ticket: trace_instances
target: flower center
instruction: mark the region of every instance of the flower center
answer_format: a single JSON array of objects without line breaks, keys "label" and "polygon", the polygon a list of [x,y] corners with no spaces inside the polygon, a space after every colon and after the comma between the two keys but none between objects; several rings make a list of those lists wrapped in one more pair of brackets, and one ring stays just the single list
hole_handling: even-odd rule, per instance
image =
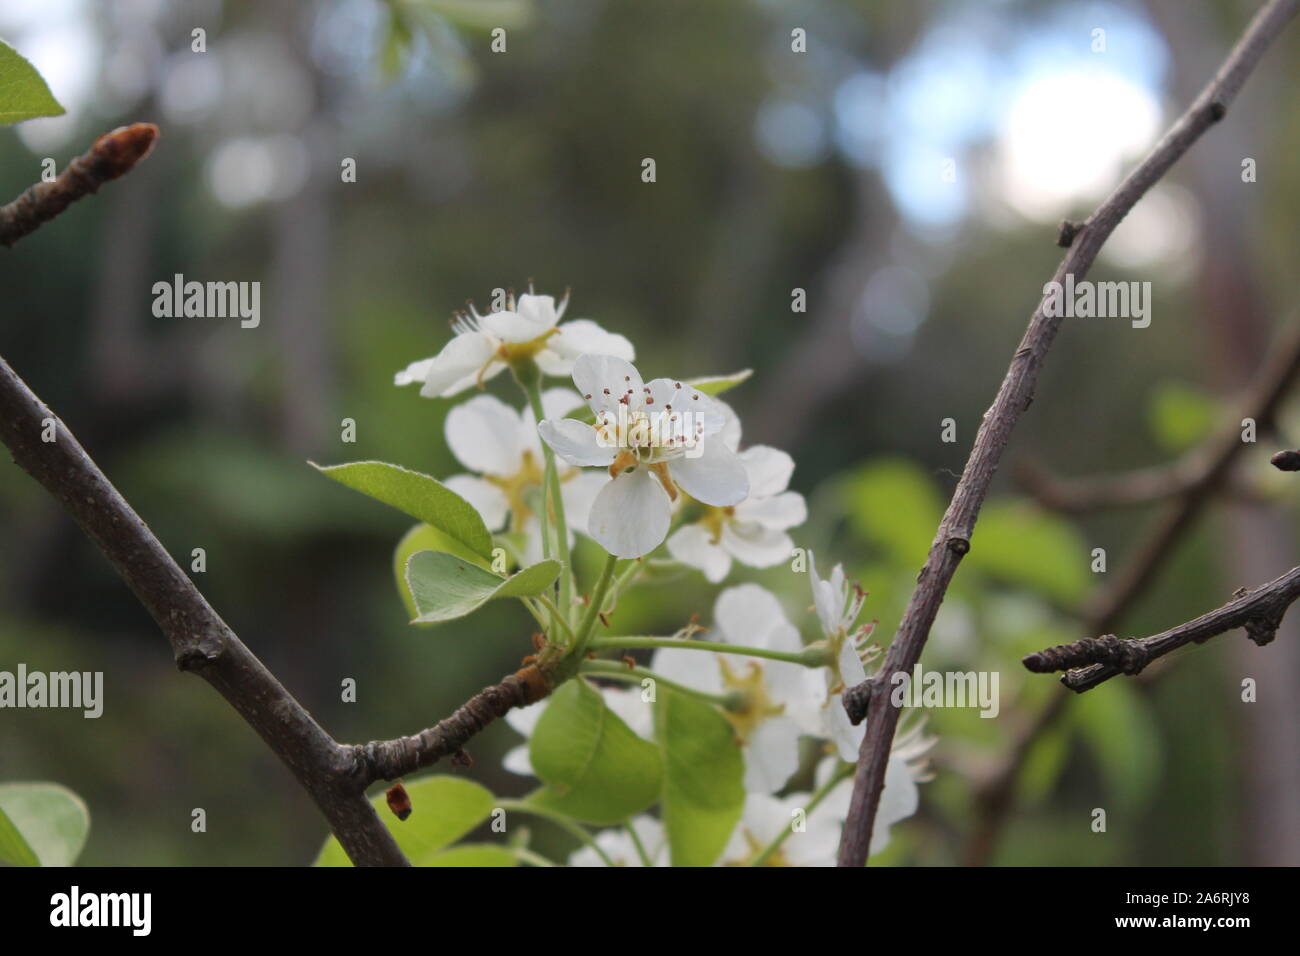
[{"label": "flower center", "polygon": [[777,703],[768,695],[763,667],[756,661],[744,662],[739,669],[733,669],[732,664],[724,657],[719,657],[718,662],[724,685],[729,691],[738,691],[744,696],[745,706],[743,710],[725,710],[724,715],[732,725],[742,743],[747,742],[756,730],[766,719],[783,714],[786,705]]},{"label": "flower center", "polygon": [[715,545],[719,543],[724,526],[734,520],[735,506],[718,507],[709,505],[704,515],[700,518],[699,523],[710,533],[710,543]]},{"label": "flower center", "polygon": [[521,527],[533,511],[528,501],[529,493],[543,486],[544,478],[542,468],[530,451],[525,451],[518,471],[510,476],[483,475],[484,480],[501,490],[508,502],[512,515],[515,529]]}]

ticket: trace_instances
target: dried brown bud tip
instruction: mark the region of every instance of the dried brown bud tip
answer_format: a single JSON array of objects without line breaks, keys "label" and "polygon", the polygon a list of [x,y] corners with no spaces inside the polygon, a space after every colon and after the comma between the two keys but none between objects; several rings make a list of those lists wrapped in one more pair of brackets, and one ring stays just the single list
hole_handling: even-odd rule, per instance
[{"label": "dried brown bud tip", "polygon": [[89,153],[103,182],[125,174],[150,153],[159,135],[159,127],[150,123],[138,123],[128,126],[120,127],[98,138]]},{"label": "dried brown bud tip", "polygon": [[1296,471],[1300,471],[1300,450],[1284,450],[1276,453],[1272,456],[1270,460],[1273,465],[1280,470],[1289,472]]}]

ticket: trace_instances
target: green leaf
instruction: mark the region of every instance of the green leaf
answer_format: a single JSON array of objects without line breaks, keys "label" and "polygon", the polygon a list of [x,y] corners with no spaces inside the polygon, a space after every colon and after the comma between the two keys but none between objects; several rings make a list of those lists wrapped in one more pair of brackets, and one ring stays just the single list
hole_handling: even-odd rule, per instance
[{"label": "green leaf", "polygon": [[0,40],[0,126],[38,117],[63,115],[66,111],[53,96],[43,78],[29,62],[6,43]]},{"label": "green leaf", "polygon": [[703,394],[716,396],[743,383],[751,377],[753,373],[752,369],[746,369],[729,375],[692,379],[685,382]]},{"label": "green leaf", "polygon": [[924,559],[942,514],[942,506],[931,476],[926,470],[906,459],[890,458],[872,462],[854,472],[845,480],[843,493],[851,524],[863,539],[880,547],[895,562],[911,568],[920,564]]},{"label": "green leaf", "polygon": [[406,579],[417,613],[412,623],[436,623],[465,616],[490,600],[511,597],[534,597],[546,590],[559,575],[563,564],[550,558],[529,567],[508,578],[503,578],[453,555],[436,551],[421,551],[411,557],[407,564]]},{"label": "green leaf", "polygon": [[656,734],[662,748],[664,764],[662,814],[673,866],[710,866],[718,859],[742,813],[745,798],[743,758],[731,723],[714,707],[700,699],[659,686],[655,712]]},{"label": "green leaf", "polygon": [[492,537],[478,511],[464,499],[430,476],[384,462],[366,461],[332,466],[312,465],[327,476],[338,482],[395,508],[439,530],[480,557],[491,559]]},{"label": "green leaf", "polygon": [[396,547],[393,559],[393,571],[398,592],[407,610],[409,618],[415,618],[419,614],[406,577],[408,560],[419,551],[442,551],[452,554],[486,570],[489,562],[437,529],[422,522],[416,524],[405,534]]},{"label": "green leaf", "polygon": [[564,683],[550,700],[536,726],[530,741],[530,760],[536,773],[547,785],[529,797],[529,801],[590,824],[613,826],[652,805],[660,794],[663,770],[657,746],[639,737],[605,705],[602,696],[581,678]]},{"label": "green leaf", "polygon": [[89,828],[89,813],[84,803],[75,793],[60,785],[48,783],[14,783],[0,785],[0,811],[5,815],[42,866],[71,866],[84,846]]},{"label": "green leaf", "polygon": [[0,808],[0,865],[27,867],[39,866],[40,862],[35,853],[23,838],[21,834],[4,811]]},{"label": "green leaf", "polygon": [[495,844],[483,844],[475,843],[462,845],[434,854],[419,865],[442,867],[512,867],[518,864],[517,856],[507,847]]},{"label": "green leaf", "polygon": [[1016,501],[997,501],[985,505],[973,536],[967,563],[996,578],[1041,594],[1065,605],[1072,605],[1082,599],[1089,586],[1089,557],[1083,540],[1073,524],[1058,516],[1045,513],[1033,505]]},{"label": "green leaf", "polygon": [[1149,427],[1162,447],[1171,452],[1182,452],[1200,443],[1212,430],[1217,417],[1214,400],[1203,391],[1182,383],[1166,382],[1157,387],[1148,410]]},{"label": "green leaf", "polygon": [[[370,801],[402,850],[414,866],[447,865],[434,862],[443,848],[464,836],[485,820],[493,811],[495,799],[490,792],[478,784],[463,778],[441,775],[435,775],[403,783],[412,806],[412,814],[404,821],[399,821],[387,806],[384,794],[378,794]],[[351,862],[334,836],[326,840],[314,866],[351,866]]]},{"label": "green leaf", "polygon": [[1082,735],[1097,758],[1101,771],[1118,802],[1130,808],[1140,808],[1153,791],[1161,770],[1161,748],[1157,729],[1147,705],[1126,681],[1112,680],[1103,688],[1080,695],[1071,708]]}]

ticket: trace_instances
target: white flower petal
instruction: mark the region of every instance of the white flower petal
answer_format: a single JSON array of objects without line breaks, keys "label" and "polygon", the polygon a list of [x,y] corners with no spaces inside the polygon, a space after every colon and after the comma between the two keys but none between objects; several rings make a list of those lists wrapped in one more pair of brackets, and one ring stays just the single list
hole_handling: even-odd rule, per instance
[{"label": "white flower petal", "polygon": [[646,468],[635,468],[610,481],[595,497],[588,519],[588,534],[610,554],[624,558],[635,558],[647,554],[664,541],[671,519],[671,504],[667,493]]},{"label": "white flower petal", "polygon": [[668,648],[659,648],[653,656],[650,669],[663,678],[705,693],[718,694],[724,690],[717,654],[709,651]]},{"label": "white flower petal", "polygon": [[527,293],[519,296],[516,302],[516,311],[522,317],[545,330],[555,326],[560,317],[553,296]]},{"label": "white flower petal", "polygon": [[848,688],[863,682],[867,677],[864,666],[851,638],[846,637],[841,646],[838,661],[839,678]]},{"label": "white flower petal", "polygon": [[711,533],[698,523],[682,527],[668,539],[668,549],[673,558],[687,565],[701,570],[710,583],[719,583],[726,577],[731,567],[732,561],[731,557],[721,545],[713,541]]},{"label": "white flower petal", "polygon": [[544,419],[560,419],[584,405],[581,396],[571,388],[563,387],[554,387],[544,391],[541,396],[541,402]]},{"label": "white flower petal", "polygon": [[769,529],[784,530],[801,525],[807,519],[807,509],[803,496],[796,492],[783,492],[772,497],[759,497],[754,495],[752,483],[750,497],[736,507],[735,516],[738,521],[755,523]]},{"label": "white flower petal", "polygon": [[423,384],[435,362],[436,356],[411,363],[403,370],[396,373],[394,377],[394,385],[403,386],[414,384]]},{"label": "white flower petal", "polygon": [[740,453],[739,457],[746,469],[750,484],[750,497],[755,498],[766,498],[781,493],[787,489],[794,467],[794,462],[790,455],[778,449],[762,445],[752,447]]},{"label": "white flower petal", "polygon": [[841,694],[835,694],[823,708],[823,714],[826,725],[826,736],[834,743],[841,758],[847,762],[853,762],[858,759],[859,751],[865,732],[865,722],[855,726],[850,721],[842,703]]},{"label": "white flower petal", "polygon": [[520,344],[530,342],[545,334],[550,327],[516,312],[501,310],[483,315],[479,321],[480,327],[486,332],[507,343]]},{"label": "white flower petal", "polygon": [[919,791],[910,769],[904,759],[891,754],[887,764],[884,782],[873,830],[871,849],[873,854],[889,845],[890,828],[895,824],[913,815],[919,807]]},{"label": "white flower petal", "polygon": [[745,470],[734,453],[718,442],[706,442],[699,457],[685,457],[673,459],[668,467],[674,479],[681,488],[694,498],[706,504],[717,506],[736,505],[745,498],[748,492],[748,480]]},{"label": "white flower petal", "polygon": [[542,439],[562,458],[571,464],[581,466],[609,466],[614,460],[618,450],[613,447],[604,447],[600,444],[598,434],[593,426],[573,419],[561,419],[554,421],[548,419],[538,423],[538,432]]},{"label": "white flower petal", "polygon": [[635,360],[635,349],[631,342],[622,335],[608,332],[589,319],[574,319],[561,325],[557,334],[548,340],[548,349],[554,352],[560,360],[573,363],[581,354],[608,355],[630,362]]},{"label": "white flower petal", "polygon": [[583,471],[561,481],[561,496],[564,504],[567,527],[574,532],[588,534],[588,524],[591,507],[597,495],[609,480],[607,473]]},{"label": "white flower petal", "polygon": [[500,530],[505,524],[509,511],[509,501],[500,489],[479,477],[468,475],[457,475],[446,479],[443,484],[468,502],[477,510],[489,529],[493,531]]},{"label": "white flower petal", "polygon": [[454,456],[467,468],[480,473],[506,477],[517,474],[520,470],[523,451],[518,427],[519,412],[492,395],[478,395],[452,408],[447,417],[445,425],[446,440]]},{"label": "white flower petal", "polygon": [[523,776],[536,776],[531,764],[528,745],[524,744],[511,749],[504,755],[502,765],[508,771]]},{"label": "white flower petal", "polygon": [[764,720],[756,729],[750,738],[744,752],[746,762],[744,783],[745,791],[771,793],[782,788],[799,766],[799,729],[792,721],[779,717]]},{"label": "white flower petal", "polygon": [[644,395],[644,384],[637,369],[629,361],[613,356],[585,353],[577,357],[574,364],[573,377],[574,383],[593,412],[607,411],[616,413],[621,399],[626,398],[629,410],[640,409]]},{"label": "white flower petal", "polygon": [[601,688],[600,692],[608,708],[624,721],[637,735],[646,740],[652,740],[654,735],[654,717],[653,704],[642,699],[642,689],[637,685],[628,685],[630,689],[609,687]]},{"label": "white flower petal", "polygon": [[831,582],[821,579],[818,574],[813,553],[809,551],[809,573],[815,609],[824,634],[829,636],[835,634],[842,626],[841,618],[844,600],[842,592]]},{"label": "white flower petal", "polygon": [[730,522],[723,526],[721,541],[723,545],[732,556],[747,566],[761,568],[771,567],[789,559],[793,551],[793,540],[782,531],[765,528],[755,523]]},{"label": "white flower petal", "polygon": [[453,337],[430,364],[420,394],[425,397],[448,397],[474,382],[479,373],[492,358],[496,349],[495,339],[483,332],[467,332]]},{"label": "white flower petal", "polygon": [[769,642],[769,636],[784,629],[783,639],[788,640],[791,628],[778,599],[769,591],[758,584],[746,583],[722,591],[716,599],[713,610],[714,620],[720,639],[732,643],[787,651],[799,649],[797,631],[794,635],[794,645],[774,649]]}]

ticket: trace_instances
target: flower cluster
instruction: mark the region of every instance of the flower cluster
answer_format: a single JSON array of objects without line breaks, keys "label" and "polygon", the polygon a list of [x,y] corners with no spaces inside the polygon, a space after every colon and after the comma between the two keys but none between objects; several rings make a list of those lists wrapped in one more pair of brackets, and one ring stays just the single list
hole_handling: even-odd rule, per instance
[{"label": "flower cluster", "polygon": [[[561,322],[569,300],[538,294],[531,290],[484,315],[472,307],[452,320],[455,335],[439,354],[396,373],[396,385],[418,384],[423,397],[453,397],[510,369],[528,400],[522,411],[485,392],[452,407],[445,420],[446,444],[465,470],[442,485],[470,505],[494,540],[511,545],[516,560],[541,582],[530,591],[511,585],[541,626],[536,666],[555,684],[574,679],[587,685],[584,696],[548,697],[505,718],[528,741],[505,756],[507,770],[543,779],[537,812],[577,824],[622,819],[625,825],[588,836],[570,864],[666,865],[683,856],[684,810],[669,807],[671,787],[655,817],[632,780],[653,788],[668,772],[690,772],[693,758],[703,776],[736,773],[726,814],[710,809],[707,862],[741,865],[830,865],[848,809],[850,775],[865,729],[848,722],[841,693],[867,677],[873,624],[857,624],[867,595],[837,565],[822,579],[812,554],[797,548],[790,533],[807,519],[804,497],[789,488],[795,463],[786,452],[763,445],[744,447],[737,413],[716,395],[737,379],[642,378],[631,342],[585,318]],[[807,640],[775,594],[754,582],[733,583],[717,595],[707,630],[684,608],[689,623],[669,637],[619,636],[614,609],[651,560],[695,568],[712,585],[728,580],[737,564],[758,569],[805,561],[817,628]],[[915,812],[928,742],[916,726],[895,740],[872,846],[884,847],[891,826]],[[702,736],[711,735],[713,756],[692,756],[655,694],[708,706],[694,712]],[[603,570],[591,589],[581,589],[573,567],[574,533],[588,537],[606,553]],[[464,599],[462,582],[411,580],[423,600]],[[607,788],[576,798],[589,771],[596,780],[602,759],[623,770]],[[575,389],[540,387],[543,376],[570,376]],[[647,668],[629,654],[638,650],[652,651]],[[602,800],[631,811],[591,809]],[[455,616],[435,607],[432,621]]]}]

